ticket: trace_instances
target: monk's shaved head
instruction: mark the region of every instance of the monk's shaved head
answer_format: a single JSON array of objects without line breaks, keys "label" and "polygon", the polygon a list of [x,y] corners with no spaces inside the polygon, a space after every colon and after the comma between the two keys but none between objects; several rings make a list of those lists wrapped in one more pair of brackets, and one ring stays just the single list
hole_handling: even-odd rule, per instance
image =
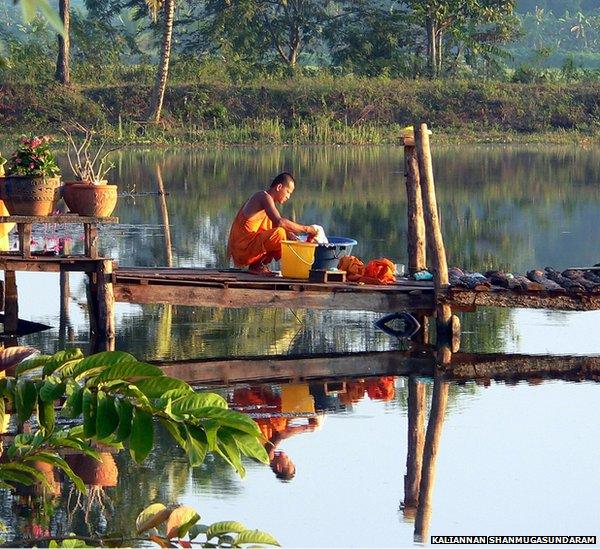
[{"label": "monk's shaved head", "polygon": [[273,188],[280,184],[287,187],[295,183],[293,176],[287,172],[282,172],[274,178],[272,182],[270,187]]}]

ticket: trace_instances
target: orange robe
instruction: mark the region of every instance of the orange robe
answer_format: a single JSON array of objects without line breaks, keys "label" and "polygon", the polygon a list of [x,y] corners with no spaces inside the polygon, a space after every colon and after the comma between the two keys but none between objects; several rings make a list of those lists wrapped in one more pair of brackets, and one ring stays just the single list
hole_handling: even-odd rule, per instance
[{"label": "orange robe", "polygon": [[243,207],[237,214],[230,231],[228,245],[228,257],[232,257],[237,268],[261,262],[266,264],[273,260],[279,260],[281,256],[281,243],[286,237],[285,229],[281,227],[274,228],[265,210],[263,210],[248,218],[243,214]]}]

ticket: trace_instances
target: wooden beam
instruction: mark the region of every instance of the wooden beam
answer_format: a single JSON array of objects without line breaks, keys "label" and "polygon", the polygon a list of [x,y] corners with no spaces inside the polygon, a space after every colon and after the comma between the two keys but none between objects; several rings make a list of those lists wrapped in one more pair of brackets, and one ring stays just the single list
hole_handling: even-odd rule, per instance
[{"label": "wooden beam", "polygon": [[[350,353],[327,353],[314,355],[279,355],[253,356],[176,361],[153,361],[169,375],[191,382],[204,383],[224,383],[241,381],[309,379],[393,375],[415,375],[434,376],[438,360],[433,349],[426,351],[393,351]],[[506,354],[477,354],[459,353],[452,354],[449,368],[442,375],[444,380],[462,382],[494,379],[498,381],[514,382],[520,380],[537,379],[600,380],[600,357]]]},{"label": "wooden beam", "polygon": [[55,272],[66,271],[89,272],[95,272],[99,261],[103,261],[105,258],[99,258],[95,260],[81,257],[55,257],[34,256],[29,259],[26,259],[19,256],[11,256],[4,254],[0,254],[0,270],[39,272]]},{"label": "wooden beam", "polygon": [[405,292],[379,291],[367,292],[335,291],[285,290],[209,287],[166,285],[151,285],[129,284],[117,282],[115,286],[115,301],[135,303],[160,303],[195,306],[234,308],[254,307],[269,308],[295,308],[386,312],[408,310],[432,310],[434,306],[433,295],[416,290]]}]

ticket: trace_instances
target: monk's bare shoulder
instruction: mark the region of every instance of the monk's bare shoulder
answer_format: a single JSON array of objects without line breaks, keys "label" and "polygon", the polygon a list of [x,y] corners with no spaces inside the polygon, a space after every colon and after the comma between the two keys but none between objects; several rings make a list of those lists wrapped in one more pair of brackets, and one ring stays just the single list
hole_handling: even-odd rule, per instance
[{"label": "monk's bare shoulder", "polygon": [[243,208],[243,212],[246,217],[251,217],[261,211],[264,210],[270,206],[272,202],[272,198],[264,191],[258,191],[251,196],[247,201]]}]

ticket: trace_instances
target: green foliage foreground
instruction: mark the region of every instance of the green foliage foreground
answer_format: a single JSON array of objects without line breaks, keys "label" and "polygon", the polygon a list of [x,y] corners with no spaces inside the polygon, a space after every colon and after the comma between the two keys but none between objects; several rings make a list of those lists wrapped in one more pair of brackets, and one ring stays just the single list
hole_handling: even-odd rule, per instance
[{"label": "green foliage foreground", "polygon": [[[103,352],[85,357],[79,349],[64,350],[52,355],[29,356],[35,349],[16,347],[0,351],[0,363],[5,367],[17,364],[13,374],[0,379],[0,426],[10,412],[16,419],[18,432],[12,444],[6,448],[0,468],[0,487],[12,490],[18,485],[47,484],[44,475],[34,467],[34,462],[44,462],[61,469],[81,492],[86,493],[86,487],[61,455],[61,450],[70,449],[100,460],[100,453],[91,445],[99,443],[120,449],[127,446],[135,462],[142,463],[154,446],[154,421],[158,420],[185,451],[192,466],[200,466],[209,451],[218,454],[242,476],[246,473],[242,464],[242,454],[267,464],[269,459],[262,445],[260,430],[254,421],[244,414],[228,409],[227,403],[221,396],[211,393],[197,394],[186,382],[167,376],[156,366],[141,362],[127,352]],[[170,521],[178,527],[168,529],[167,537],[182,537],[200,518],[178,511]],[[248,533],[239,538],[241,531],[236,539],[240,543],[263,543]],[[36,419],[39,426],[30,433],[22,433],[24,423]],[[78,422],[75,426],[59,427],[57,423],[57,414],[69,422]],[[174,512],[164,510],[160,516],[167,521]],[[183,513],[187,518],[183,523],[176,518]],[[195,534],[207,531],[198,525]],[[267,536],[262,542],[270,543]]]}]

